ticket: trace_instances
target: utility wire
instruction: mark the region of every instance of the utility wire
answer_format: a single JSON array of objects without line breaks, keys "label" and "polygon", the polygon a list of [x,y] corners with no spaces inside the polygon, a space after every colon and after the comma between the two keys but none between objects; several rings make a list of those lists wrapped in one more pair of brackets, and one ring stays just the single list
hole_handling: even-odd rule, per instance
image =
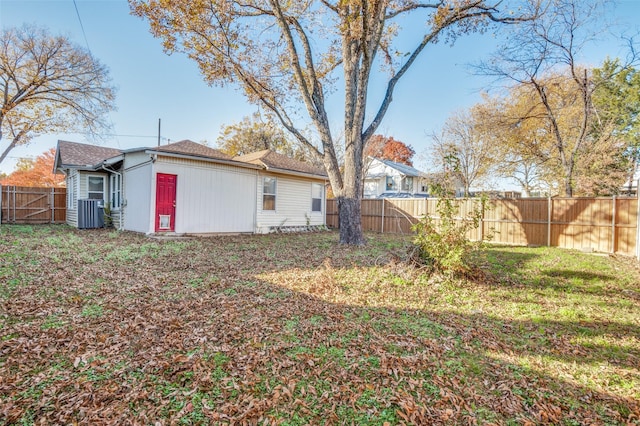
[{"label": "utility wire", "polygon": [[87,48],[91,56],[93,56],[88,42],[83,24],[77,5],[76,0],[72,0],[76,11],[77,16],[81,29]]},{"label": "utility wire", "polygon": [[[91,57],[93,57],[93,55],[90,47],[88,41],[82,20],[77,4],[76,0],[73,0],[73,2],[76,13],[80,26],[84,39],[87,49]],[[114,135],[112,136],[116,136],[116,142],[118,146],[119,149],[120,147],[120,142],[117,136],[119,135]],[[109,120],[111,124],[112,128],[115,127],[112,119],[110,115],[109,116]]]}]

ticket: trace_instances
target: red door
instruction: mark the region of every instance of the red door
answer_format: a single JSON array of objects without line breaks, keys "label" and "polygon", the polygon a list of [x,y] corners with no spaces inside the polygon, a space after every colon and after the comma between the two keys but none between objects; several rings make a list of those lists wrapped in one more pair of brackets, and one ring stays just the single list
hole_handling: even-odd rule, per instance
[{"label": "red door", "polygon": [[175,230],[176,193],[176,188],[177,176],[175,175],[158,173],[156,181],[156,204],[155,227],[155,232],[174,232]]}]

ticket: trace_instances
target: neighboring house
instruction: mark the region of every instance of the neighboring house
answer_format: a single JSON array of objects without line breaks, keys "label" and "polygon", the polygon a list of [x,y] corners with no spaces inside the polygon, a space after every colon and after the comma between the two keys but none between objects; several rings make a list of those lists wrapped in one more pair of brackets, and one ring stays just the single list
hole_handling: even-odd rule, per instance
[{"label": "neighboring house", "polygon": [[163,146],[122,150],[64,141],[58,141],[54,171],[65,173],[67,186],[67,224],[78,227],[78,200],[97,199],[104,202],[116,228],[149,234],[167,232],[182,234],[227,233],[264,233],[283,228],[325,224],[324,186],[327,178],[323,170],[269,151],[233,158],[219,151],[191,141],[186,140]]},{"label": "neighboring house", "polygon": [[366,172],[364,179],[364,198],[402,198],[427,197],[429,192],[429,176],[425,173],[405,164],[394,162],[389,160],[373,158],[369,157],[367,161]]},{"label": "neighboring house", "polygon": [[638,164],[635,169],[635,171],[632,177],[628,178],[624,185],[620,189],[620,194],[626,196],[637,196],[638,192],[638,185],[640,181],[640,164]]},{"label": "neighboring house", "polygon": [[471,197],[480,197],[485,196],[489,198],[498,198],[502,199],[506,198],[515,199],[522,198],[522,193],[518,191],[511,191],[489,190],[484,190],[480,191],[471,191],[469,195]]}]

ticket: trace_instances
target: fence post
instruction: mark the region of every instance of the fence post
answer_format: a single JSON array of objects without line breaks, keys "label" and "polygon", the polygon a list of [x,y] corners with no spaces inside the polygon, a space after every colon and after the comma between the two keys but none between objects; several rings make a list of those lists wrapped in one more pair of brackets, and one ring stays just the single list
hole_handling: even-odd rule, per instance
[{"label": "fence post", "polygon": [[485,234],[484,227],[485,208],[485,204],[483,199],[480,199],[481,207],[480,227],[480,241],[483,242]]},{"label": "fence post", "polygon": [[17,201],[16,196],[17,192],[17,188],[14,184],[13,189],[13,221],[15,224],[16,220],[16,205]]},{"label": "fence post", "polygon": [[616,197],[615,194],[612,198],[612,221],[611,230],[612,228],[611,248],[610,253],[613,254],[615,253],[616,233],[616,226],[617,206]]},{"label": "fence post", "polygon": [[381,224],[381,233],[384,233],[384,229],[385,207],[385,200],[386,199],[382,198],[382,207]]},{"label": "fence post", "polygon": [[55,217],[55,189],[56,188],[52,187],[50,193],[49,202],[50,200],[50,205],[51,209],[50,210],[51,214],[50,223],[54,223]]},{"label": "fence post", "polygon": [[636,237],[636,256],[639,262],[640,260],[640,179],[638,179],[636,188],[637,206],[637,215],[636,220],[637,218]]},{"label": "fence post", "polygon": [[552,197],[548,195],[548,210],[547,231],[547,246],[551,247],[551,227],[552,209]]},{"label": "fence post", "polygon": [[3,188],[1,184],[0,185],[0,225],[2,224],[2,220],[3,202],[2,204],[3,196]]}]

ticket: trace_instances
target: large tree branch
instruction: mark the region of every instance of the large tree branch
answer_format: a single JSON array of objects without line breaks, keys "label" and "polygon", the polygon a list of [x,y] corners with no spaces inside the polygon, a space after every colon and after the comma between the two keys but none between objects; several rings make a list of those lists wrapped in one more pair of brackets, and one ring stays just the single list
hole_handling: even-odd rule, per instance
[{"label": "large tree branch", "polygon": [[395,87],[397,83],[411,66],[430,41],[431,42],[441,32],[443,28],[438,28],[438,29],[424,37],[422,41],[409,57],[405,63],[391,79],[388,83],[385,95],[376,115],[363,134],[363,139],[367,140],[374,134],[385,115],[392,101]]},{"label": "large tree branch", "polygon": [[399,8],[391,11],[385,15],[385,20],[389,20],[394,18],[402,14],[420,9],[436,9],[442,6],[445,3],[442,1],[435,3],[419,3],[406,5]]},{"label": "large tree branch", "polygon": [[312,89],[311,98],[315,106],[315,110],[318,115],[318,118],[327,129],[329,125],[324,103],[324,96],[322,87],[317,76],[310,43],[308,36],[304,29],[298,20],[294,18],[290,18],[290,21],[297,33],[302,44],[304,55],[305,64],[307,72],[307,77],[310,82],[310,85]]},{"label": "large tree branch", "polygon": [[513,17],[502,17],[496,16],[497,10],[495,6],[492,7],[484,6],[481,0],[479,0],[460,9],[450,9],[449,13],[443,21],[429,33],[424,36],[421,42],[413,51],[407,60],[400,68],[394,76],[389,80],[384,98],[375,116],[363,134],[363,139],[367,140],[377,129],[385,115],[391,103],[396,84],[413,64],[417,58],[428,44],[434,41],[443,31],[460,22],[469,19],[482,18],[501,23],[514,23],[528,21],[534,18],[537,14],[538,8],[535,9],[535,13],[529,16]]},{"label": "large tree branch", "polygon": [[[278,0],[269,0],[274,11],[276,20],[281,29],[283,35],[285,39],[289,53],[289,57],[293,70],[294,76],[299,88],[302,99],[312,120],[321,130],[322,126],[318,112],[317,107],[314,103],[312,95],[313,88],[310,88],[305,77],[302,66],[300,62],[300,56],[297,50],[295,41],[292,34],[289,21],[285,16],[281,8]],[[308,52],[309,56],[312,53]]]}]

